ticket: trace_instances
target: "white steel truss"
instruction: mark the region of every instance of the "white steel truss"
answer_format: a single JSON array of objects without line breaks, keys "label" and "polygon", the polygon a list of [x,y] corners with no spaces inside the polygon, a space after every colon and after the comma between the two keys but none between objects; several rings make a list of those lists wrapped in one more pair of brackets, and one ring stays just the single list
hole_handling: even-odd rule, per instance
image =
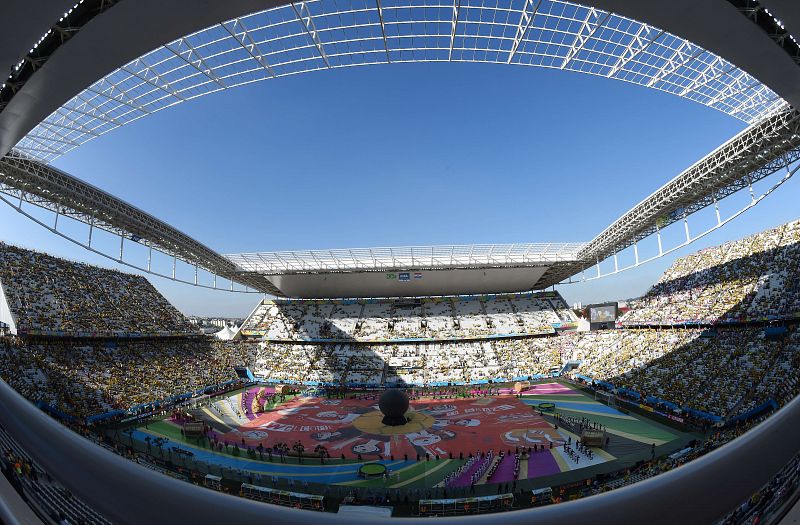
[{"label": "white steel truss", "polygon": [[632,243],[634,253],[632,262],[624,266],[620,266],[618,259],[618,251],[613,254],[614,267],[613,271],[603,271],[598,260],[596,264],[596,273],[587,277],[586,272],[584,268],[580,279],[573,279],[574,275],[570,275],[563,278],[561,284],[568,284],[596,280],[628,271],[668,255],[690,245],[723,227],[759,204],[781,186],[793,177],[800,169],[800,164],[787,166],[785,175],[771,186],[759,196],[751,192],[751,200],[743,206],[723,219],[718,206],[718,202],[714,202],[717,222],[697,235],[690,235],[688,217],[684,217],[685,240],[665,249],[659,232],[657,230],[659,252],[649,258],[641,259],[639,253],[638,244]]},{"label": "white steel truss", "polygon": [[[657,258],[686,245],[729,222],[757,204],[795,173],[796,168],[764,195],[756,197],[751,187],[754,183],[800,161],[800,113],[792,109],[782,111],[743,131],[667,183],[617,220],[589,243],[570,243],[407,247],[240,254],[223,256],[165,223],[109,194],[45,164],[17,155],[0,159],[0,199],[57,234],[65,236],[57,227],[58,216],[64,215],[89,225],[89,243],[66,237],[91,251],[91,228],[100,228],[120,236],[120,258],[101,254],[124,264],[133,265],[123,259],[123,247],[126,239],[160,251],[182,261],[253,289],[279,296],[283,294],[266,276],[296,273],[407,271],[431,269],[518,267],[546,267],[536,285],[538,289],[559,283],[597,264],[597,276],[602,277],[599,263],[613,256],[615,273]],[[694,237],[690,237],[687,218],[694,213],[749,186],[752,202],[723,222],[718,212],[716,227]],[[661,245],[660,230],[679,220],[685,221],[686,242],[665,252]],[[654,234],[659,237],[659,254],[645,261],[639,261],[635,243]],[[51,228],[22,210],[24,202],[55,212],[56,222]],[[635,265],[621,269],[617,263],[617,253],[634,245]],[[148,262],[148,268],[136,267],[152,273]]]},{"label": "white steel truss", "polygon": [[518,267],[549,265],[562,262],[573,262],[585,243],[539,243],[533,244],[479,245],[425,246],[369,248],[230,254],[225,256],[238,265],[242,271],[271,275],[280,275],[292,273],[380,271],[468,268]]},{"label": "white steel truss", "polygon": [[113,129],[186,100],[257,81],[318,70],[371,64],[442,61],[504,63],[567,70],[612,78],[665,91],[717,109],[752,125],[785,107],[785,102],[759,81],[714,54],[658,28],[605,11],[561,0],[311,0],[293,3],[230,20],[171,42],[117,69],[85,89],[44,120],[16,145],[16,149],[30,157],[49,163],[70,150]]},{"label": "white steel truss", "polygon": [[792,109],[775,115],[754,126],[749,127],[674,178],[623,215],[586,245],[580,256],[581,259],[601,261],[670,225],[748,186],[800,160],[800,112]]},{"label": "white steel truss", "polygon": [[[194,239],[145,212],[93,186],[52,167],[26,158],[15,156],[6,156],[0,160],[0,199],[41,225],[87,249],[116,261],[153,274],[149,259],[146,266],[133,264],[123,258],[124,242],[135,242],[165,254],[173,259],[173,275],[158,275],[176,280],[175,261],[180,260],[195,268],[195,280],[193,284],[198,285],[196,274],[198,268],[217,276],[239,283],[254,290],[272,293],[281,293],[263,276],[242,274],[234,263]],[[120,251],[117,257],[95,250],[92,245],[92,233],[93,229],[102,229],[120,237]],[[70,217],[89,226],[87,242],[69,237],[58,230],[58,216]],[[53,226],[45,224],[23,209],[25,203],[51,211],[56,215]]]}]

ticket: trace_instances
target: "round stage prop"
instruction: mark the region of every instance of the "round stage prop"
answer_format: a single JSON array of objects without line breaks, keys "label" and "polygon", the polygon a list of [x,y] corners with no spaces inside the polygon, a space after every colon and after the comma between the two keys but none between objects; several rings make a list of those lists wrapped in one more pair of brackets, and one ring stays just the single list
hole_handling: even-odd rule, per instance
[{"label": "round stage prop", "polygon": [[382,422],[388,426],[394,426],[405,425],[407,422],[405,415],[409,408],[409,400],[407,395],[402,391],[398,389],[388,389],[382,393],[379,402],[379,407],[381,412],[384,416]]},{"label": "round stage prop", "polygon": [[358,474],[360,478],[369,479],[379,477],[383,475],[387,471],[386,467],[382,464],[378,463],[368,463],[363,465],[359,469]]},{"label": "round stage prop", "polygon": [[555,408],[555,404],[551,402],[542,402],[537,405],[537,409],[542,412],[547,412],[549,413],[554,412]]}]

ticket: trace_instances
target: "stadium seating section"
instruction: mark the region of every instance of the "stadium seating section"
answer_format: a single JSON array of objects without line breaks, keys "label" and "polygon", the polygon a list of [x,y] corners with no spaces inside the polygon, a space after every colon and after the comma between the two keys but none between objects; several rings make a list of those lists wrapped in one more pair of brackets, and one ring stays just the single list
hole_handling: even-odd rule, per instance
[{"label": "stadium seating section", "polygon": [[104,341],[93,340],[74,341],[51,338],[25,342],[17,337],[0,338],[0,376],[15,389],[33,401],[46,403],[58,411],[81,418],[110,411],[166,399],[234,379],[233,367],[245,361],[247,345],[198,339],[159,339]]},{"label": "stadium seating section", "polygon": [[[204,338],[86,339],[6,336],[0,339],[0,376],[29,398],[66,413],[82,417],[164,399],[235,379],[234,365],[247,365],[257,376],[273,381],[370,385],[472,383],[550,375],[578,366],[573,372],[677,405],[727,418],[746,412],[771,399],[781,404],[796,393],[800,384],[800,331],[797,327],[800,222],[796,222],[677,260],[658,283],[622,317],[619,329],[590,332],[566,331],[527,337],[490,337],[522,326],[530,328],[573,320],[559,296],[529,295],[484,297],[473,300],[342,302],[262,302],[248,321],[252,329],[264,330],[270,340],[219,342]],[[183,318],[141,278],[74,263],[3,245],[3,282],[23,326],[94,332],[127,330],[138,333],[184,330]],[[783,329],[776,337],[767,333],[766,317]],[[410,336],[442,340],[393,341]],[[111,315],[124,304],[126,315]],[[358,339],[385,338],[381,344]],[[336,341],[308,341],[329,336]]]},{"label": "stadium seating section", "polygon": [[275,341],[299,341],[332,340],[361,342],[412,339],[476,339],[501,334],[541,334],[554,332],[552,327],[573,324],[578,320],[558,293],[550,293],[459,297],[448,297],[418,300],[379,300],[355,302],[281,301],[264,300],[245,322],[242,328],[243,334],[263,336]]},{"label": "stadium seating section", "polygon": [[0,243],[0,283],[4,289],[9,307],[15,313],[17,329],[24,332],[56,333],[61,335],[88,334],[140,334],[149,335],[186,334],[194,331],[184,317],[143,277],[74,262],[18,247]]},{"label": "stadium seating section", "polygon": [[370,345],[341,343],[321,345],[281,343],[270,343],[260,346],[254,368],[255,374],[277,381],[308,381],[375,385],[464,383],[503,379],[510,380],[560,370],[563,360],[555,338],[546,338],[482,340],[458,342]]},{"label": "stadium seating section", "polygon": [[574,358],[582,361],[579,369],[581,374],[629,388],[643,396],[651,396],[723,417],[742,413],[770,399],[780,402],[789,399],[796,393],[800,376],[800,332],[792,331],[787,338],[771,341],[765,338],[763,329],[755,327],[719,328],[712,332],[701,329],[624,329],[585,333],[573,338],[575,346]]},{"label": "stadium seating section", "polygon": [[795,221],[776,228],[699,252],[677,260],[644,297],[630,304],[631,308],[620,320],[623,325],[700,323],[737,322],[753,320],[794,318],[800,311],[800,221]]}]

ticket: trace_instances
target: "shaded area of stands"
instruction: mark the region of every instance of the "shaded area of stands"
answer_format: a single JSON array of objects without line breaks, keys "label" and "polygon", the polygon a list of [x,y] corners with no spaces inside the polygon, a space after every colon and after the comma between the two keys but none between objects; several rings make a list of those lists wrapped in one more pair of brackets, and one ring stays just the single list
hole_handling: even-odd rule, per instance
[{"label": "shaded area of stands", "polygon": [[[605,359],[599,359],[601,344],[587,345],[593,349],[581,365],[580,373],[613,384],[619,393],[633,400],[642,400],[669,413],[674,413],[679,406],[687,416],[715,421],[728,418],[753,417],[787,402],[794,394],[800,381],[800,332],[797,325],[800,302],[797,274],[800,256],[800,221],[677,260],[641,301],[632,303],[633,309],[622,317],[623,321],[652,315],[659,327],[622,329],[606,333],[588,334],[588,338],[611,340]],[[656,309],[694,315],[689,319],[682,315],[678,325],[668,326],[667,319],[652,311]],[[722,262],[714,263],[718,254]]]},{"label": "shaded area of stands", "polygon": [[735,241],[701,251],[676,260],[665,272],[659,281],[640,299],[630,302],[631,310],[620,318],[622,325],[638,325],[708,324],[786,319],[797,319],[800,312],[800,221],[796,221]]},{"label": "shaded area of stands", "polygon": [[553,333],[554,326],[572,325],[577,319],[557,292],[541,292],[537,293],[425,298],[312,301],[263,300],[243,324],[242,333],[251,336],[264,336],[271,341],[340,342],[393,342],[423,340],[451,340],[516,335]]}]

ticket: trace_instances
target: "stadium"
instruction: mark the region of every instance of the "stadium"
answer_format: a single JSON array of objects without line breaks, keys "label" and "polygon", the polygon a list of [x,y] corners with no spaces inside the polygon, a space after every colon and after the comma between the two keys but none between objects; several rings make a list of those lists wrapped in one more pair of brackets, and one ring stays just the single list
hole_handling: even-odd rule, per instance
[{"label": "stadium", "polygon": [[[791,190],[800,155],[800,6],[787,0],[630,1],[495,0],[491,2],[420,0],[205,1],[49,0],[36,7],[14,0],[0,8],[0,61],[11,68],[0,89],[0,198],[8,212],[86,255],[87,263],[18,242],[12,226],[0,225],[0,522],[11,524],[258,523],[373,523],[381,519],[505,523],[794,523],[800,514],[800,224],[795,207],[789,222],[697,249]],[[167,221],[174,202],[153,214],[55,164],[104,141],[215,94],[214,103],[265,80],[311,82],[354,67],[422,63],[474,63],[475,68],[526,66],[643,90],[650,88],[687,104],[705,106],[744,127],[668,180],[648,181],[649,192],[605,226],[587,209],[584,241],[392,246],[224,253],[194,237],[202,232]],[[245,298],[249,312],[240,323],[205,332],[167,298],[168,285]],[[570,305],[567,288],[634,275],[662,262],[665,268],[640,297]],[[529,227],[530,236],[559,231],[556,219]],[[212,202],[199,213],[224,217],[227,211]],[[542,191],[519,207],[559,197]],[[253,251],[264,248],[259,238],[245,236]],[[475,214],[490,222],[490,204]],[[448,217],[455,236],[460,217]]]}]

